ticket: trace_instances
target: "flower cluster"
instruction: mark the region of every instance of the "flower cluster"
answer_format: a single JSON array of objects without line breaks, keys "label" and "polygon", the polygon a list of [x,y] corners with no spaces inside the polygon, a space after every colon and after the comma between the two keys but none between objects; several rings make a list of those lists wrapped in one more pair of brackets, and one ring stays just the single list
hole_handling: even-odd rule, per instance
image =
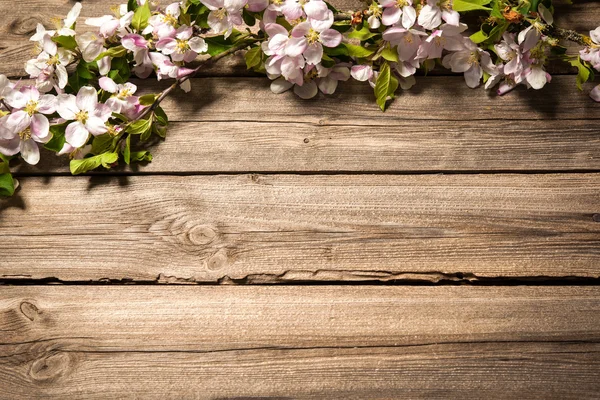
[{"label": "flower cluster", "polygon": [[[38,54],[26,63],[25,70],[34,81],[12,82],[0,74],[0,195],[12,194],[15,185],[8,167],[12,159],[38,164],[43,148],[61,155],[70,155],[72,174],[84,173],[99,167],[112,168],[121,160],[125,163],[151,161],[151,156],[143,146],[151,137],[165,138],[169,119],[159,104],[175,88],[191,91],[190,79],[202,66],[240,50],[246,50],[245,58],[248,69],[268,75],[273,93],[292,92],[304,99],[333,94],[340,81],[354,80],[367,83],[372,87],[377,104],[384,110],[399,90],[415,86],[418,73],[442,67],[463,76],[468,87],[498,88],[496,93],[503,95],[520,85],[539,90],[552,80],[546,68],[552,60],[566,61],[578,69],[577,86],[594,78],[594,71],[600,71],[600,27],[590,32],[589,37],[554,27],[552,0],[515,1],[499,0],[369,0],[363,10],[344,13],[322,0],[182,0],[163,7],[150,0],[131,0],[114,8],[111,14],[85,20],[95,31],[77,34],[77,22],[82,8],[79,2],[51,31],[39,23],[32,38]],[[152,76],[159,80],[172,79],[175,83],[162,92],[138,95],[138,86],[128,80],[133,77],[144,79]],[[461,15],[473,11],[488,14],[479,28],[465,24]],[[568,55],[560,40],[570,40],[584,46],[578,55]],[[600,102],[599,85],[589,95]]]}]

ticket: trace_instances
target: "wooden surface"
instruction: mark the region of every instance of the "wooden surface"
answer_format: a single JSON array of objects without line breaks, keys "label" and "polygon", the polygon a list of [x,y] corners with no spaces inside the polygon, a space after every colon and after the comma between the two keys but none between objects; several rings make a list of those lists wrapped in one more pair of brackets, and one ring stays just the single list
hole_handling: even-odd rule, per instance
[{"label": "wooden surface", "polygon": [[3,328],[0,350],[0,381],[5,399],[49,398],[238,398],[241,392],[245,397],[300,398],[475,398],[596,398],[600,387],[600,327],[597,322],[600,311],[600,291],[595,287],[432,287],[193,287],[171,286],[87,287],[10,287],[0,292],[0,318]]},{"label": "wooden surface", "polygon": [[[0,399],[171,398],[175,399],[284,398],[344,399],[479,398],[595,399],[600,391],[600,106],[576,89],[572,68],[554,64],[552,84],[541,91],[518,90],[502,98],[466,87],[461,75],[417,77],[418,85],[402,93],[385,114],[378,111],[369,86],[351,81],[341,85],[335,95],[310,101],[270,93],[268,80],[246,72],[241,53],[194,77],[190,94],[177,93],[163,103],[173,122],[167,140],[150,148],[155,157],[151,164],[80,177],[69,177],[66,160],[47,155],[37,167],[17,167],[21,189],[13,199],[0,201]],[[66,0],[33,0],[17,3],[0,0],[0,73],[20,78],[32,48],[28,38],[37,24],[66,13],[74,2]],[[579,1],[571,7],[559,6],[556,19],[560,25],[586,32],[600,25],[600,1]],[[84,1],[83,17],[107,14],[110,1]],[[146,93],[159,91],[165,84],[142,82]],[[354,0],[333,1],[341,9],[355,8]]]}]

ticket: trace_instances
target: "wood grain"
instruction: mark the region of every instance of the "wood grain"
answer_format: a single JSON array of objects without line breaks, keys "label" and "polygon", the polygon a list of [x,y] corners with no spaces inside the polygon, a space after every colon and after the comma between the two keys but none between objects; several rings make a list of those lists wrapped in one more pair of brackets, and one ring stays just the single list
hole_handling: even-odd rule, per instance
[{"label": "wood grain", "polygon": [[258,397],[287,398],[495,398],[594,399],[600,389],[600,292],[597,287],[438,287],[422,288],[394,287],[102,287],[8,287],[0,291],[0,389],[2,397],[14,399],[54,398],[239,398]]},{"label": "wood grain", "polygon": [[[0,5],[0,15],[4,16],[0,22],[0,73],[13,77],[19,77],[24,76],[24,64],[32,56],[33,46],[29,38],[35,30],[37,23],[41,23],[48,28],[53,28],[52,18],[63,18],[75,2],[67,0],[29,0],[21,2],[15,8],[15,3],[5,0],[1,0]],[[593,0],[576,1],[573,5],[558,4],[555,14],[555,19],[558,26],[576,30],[585,33],[598,27],[600,11],[600,3]],[[200,75],[215,76],[248,75],[242,54],[238,54],[200,72]],[[110,14],[110,4],[105,0],[85,0],[78,28],[80,32],[88,31],[94,29],[86,26],[83,22],[86,18]],[[342,10],[352,10],[362,8],[362,3],[358,0],[332,0],[331,3]],[[568,65],[557,65],[550,67],[553,73],[574,72]],[[577,46],[571,46],[570,53],[576,53]],[[160,0],[164,4],[169,4],[171,0]]]},{"label": "wood grain", "polygon": [[26,178],[21,181],[24,188],[16,198],[4,201],[0,221],[3,255],[0,261],[0,278],[55,278],[67,281],[126,279],[154,282],[225,282],[232,279],[248,283],[264,282],[392,280],[465,281],[502,277],[600,277],[600,174],[494,175],[437,175],[405,176],[383,175],[326,176],[268,175]]},{"label": "wood grain", "polygon": [[[365,171],[377,172],[538,171],[598,171],[600,167],[600,105],[578,91],[571,76],[554,77],[552,85],[541,91],[520,90],[504,97],[492,97],[483,90],[469,90],[461,77],[429,77],[413,90],[407,91],[383,114],[374,103],[372,89],[367,85],[351,81],[341,85],[335,95],[313,101],[301,101],[292,93],[277,95],[268,90],[268,81],[258,78],[194,78],[191,94],[176,93],[163,104],[173,123],[167,140],[149,148],[155,156],[153,163],[127,170],[131,173],[162,173],[171,172],[194,173],[229,172],[342,172]],[[23,174],[45,174],[68,173],[68,159],[47,153],[36,167],[22,165],[17,171]],[[159,92],[162,86],[148,82],[147,92]],[[464,107],[461,99],[467,98],[470,106]]]}]

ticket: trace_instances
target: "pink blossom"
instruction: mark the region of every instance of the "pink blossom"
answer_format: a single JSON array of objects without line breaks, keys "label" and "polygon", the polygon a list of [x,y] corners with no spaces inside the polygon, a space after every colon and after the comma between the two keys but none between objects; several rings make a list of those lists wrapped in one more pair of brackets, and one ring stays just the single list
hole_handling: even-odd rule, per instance
[{"label": "pink blossom", "polygon": [[26,86],[17,91],[12,91],[5,101],[13,108],[12,113],[2,119],[3,130],[0,135],[3,142],[0,150],[6,155],[13,155],[20,152],[24,160],[28,163],[33,165],[38,163],[40,157],[37,143],[45,143],[49,141],[51,137],[49,130],[49,120],[44,114],[50,115],[55,112],[56,106],[56,98],[51,95],[41,95],[39,91],[33,86]]},{"label": "pink blossom", "polygon": [[427,36],[425,32],[420,31],[413,29],[407,29],[399,27],[390,27],[382,35],[383,39],[389,42],[392,46],[396,46],[400,61],[408,61],[413,59],[416,55],[422,41],[421,36]]},{"label": "pink blossom", "polygon": [[123,37],[121,42],[124,48],[132,52],[134,56],[135,66],[133,70],[136,75],[141,78],[147,78],[154,70],[149,54],[148,43],[143,36],[136,34],[130,34]]},{"label": "pink blossom", "polygon": [[156,45],[156,48],[166,55],[170,55],[172,60],[176,62],[184,61],[189,62],[193,61],[198,55],[200,53],[207,51],[208,47],[204,40],[199,37],[192,37],[193,31],[192,27],[189,27],[184,25],[177,29],[176,36],[175,38],[164,38],[158,41]]},{"label": "pink blossom", "polygon": [[590,97],[597,102],[600,102],[600,85],[597,85],[590,93]]},{"label": "pink blossom", "polygon": [[109,130],[106,124],[112,113],[110,108],[104,104],[98,103],[98,95],[96,89],[90,86],[85,86],[81,88],[76,96],[68,94],[61,94],[57,97],[58,105],[57,110],[62,119],[69,121],[73,121],[67,126],[65,134],[65,139],[72,147],[79,148],[86,144],[90,134],[97,136],[105,133]]},{"label": "pink blossom", "polygon": [[366,81],[372,78],[373,74],[373,71],[372,66],[368,65],[355,65],[351,67],[351,75],[355,80],[360,81]]},{"label": "pink blossom", "polygon": [[73,59],[72,53],[64,48],[58,48],[56,43],[52,41],[51,36],[45,35],[43,41],[43,50],[36,59],[29,60],[26,64],[25,70],[32,78],[36,78],[36,85],[38,89],[44,92],[49,92],[56,84],[61,90],[65,87],[68,81],[68,74],[66,68]]},{"label": "pink blossom", "polygon": [[600,71],[600,26],[594,30],[590,32],[590,37],[593,43],[593,45],[585,48],[580,51],[580,57],[581,59],[590,63],[595,70]]},{"label": "pink blossom", "polygon": [[424,28],[430,30],[436,29],[442,22],[442,20],[451,25],[459,26],[460,14],[452,9],[452,0],[427,0],[427,4],[423,6],[419,14],[418,20],[418,24]]},{"label": "pink blossom", "polygon": [[283,78],[279,78],[273,81],[271,85],[271,90],[275,93],[279,94],[293,88],[295,94],[304,99],[309,99],[317,95],[319,90],[325,94],[333,94],[337,87],[339,81],[345,81],[349,79],[350,75],[350,70],[347,65],[338,64],[332,68],[326,68],[320,65],[307,65],[304,71],[304,76],[301,83],[296,83],[288,81]]},{"label": "pink blossom", "polygon": [[128,116],[138,103],[138,97],[134,95],[137,90],[137,86],[128,82],[124,84],[117,84],[111,79],[107,77],[103,77],[99,79],[99,86],[105,91],[113,95],[106,101],[106,105],[114,112],[124,114]]},{"label": "pink blossom", "polygon": [[443,24],[426,39],[421,44],[417,53],[416,57],[420,59],[437,59],[442,57],[443,50],[452,51],[460,51],[463,47],[463,36],[460,34],[467,29],[467,25],[461,23],[457,26],[448,24]]},{"label": "pink blossom", "polygon": [[291,40],[298,44],[294,47],[299,54],[287,54],[291,56],[303,54],[307,63],[314,65],[320,63],[323,55],[323,46],[332,48],[338,46],[342,40],[342,36],[338,31],[329,28],[331,24],[314,23],[316,20],[310,19],[295,26],[291,32],[292,38]]},{"label": "pink blossom", "polygon": [[412,0],[381,0],[381,6],[385,9],[382,16],[381,20],[384,25],[389,26],[396,25],[401,19],[402,25],[405,29],[410,29],[415,23],[417,16],[416,10],[412,6]]},{"label": "pink blossom", "polygon": [[211,11],[208,17],[208,23],[214,34],[224,34],[225,38],[229,37],[233,29],[233,25],[241,25],[243,21],[241,13],[243,8],[246,4],[248,0],[201,0],[204,5]]},{"label": "pink blossom", "polygon": [[469,38],[465,38],[463,45],[463,49],[459,51],[453,52],[444,57],[443,64],[446,68],[450,68],[453,72],[464,73],[465,80],[468,86],[472,88],[479,86],[484,71],[491,74],[496,74],[496,68],[491,59],[489,54],[481,49],[474,43]]},{"label": "pink blossom", "polygon": [[134,13],[135,12],[131,11],[117,17],[109,15],[105,15],[101,17],[86,19],[85,23],[90,26],[99,27],[99,33],[102,37],[107,38],[114,36],[116,34],[123,36],[127,34],[127,29],[131,24]]}]

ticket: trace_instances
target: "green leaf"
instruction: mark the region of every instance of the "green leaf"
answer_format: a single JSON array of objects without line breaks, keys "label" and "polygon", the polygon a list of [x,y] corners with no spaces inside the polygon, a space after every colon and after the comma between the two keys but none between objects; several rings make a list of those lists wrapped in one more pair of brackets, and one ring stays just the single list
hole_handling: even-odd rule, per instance
[{"label": "green leaf", "polygon": [[130,163],[140,162],[151,162],[153,158],[153,156],[147,151],[138,151],[136,152],[131,152],[130,158],[131,157]]},{"label": "green leaf", "polygon": [[484,32],[481,30],[471,35],[470,38],[474,43],[478,44],[483,42],[487,40],[488,39],[488,35]]},{"label": "green leaf", "polygon": [[371,32],[369,28],[366,26],[364,26],[360,29],[356,29],[350,33],[348,35],[349,38],[353,39],[357,39],[361,41],[365,41],[377,35],[377,33],[375,33]]},{"label": "green leaf", "polygon": [[164,139],[166,137],[167,131],[167,126],[161,124],[155,123],[152,127],[152,132],[156,134],[160,137]]},{"label": "green leaf", "polygon": [[491,11],[491,9],[484,6],[491,2],[491,0],[454,0],[452,4],[452,9],[458,12],[463,12],[477,10],[482,10]]},{"label": "green leaf", "polygon": [[245,56],[246,66],[247,64],[247,69],[251,69],[255,67],[260,65],[262,61],[262,51],[260,47],[254,47],[252,48],[246,52]]},{"label": "green leaf", "polygon": [[208,50],[207,51],[209,55],[214,56],[219,54],[228,50],[235,45],[236,45],[235,40],[239,35],[239,32],[234,30],[234,31],[226,40],[223,35],[219,36],[209,37],[204,38],[208,46]]},{"label": "green leaf", "polygon": [[95,73],[94,75],[91,71],[90,73],[89,65],[85,62],[82,59],[77,66],[77,74],[78,74],[80,78],[87,79],[94,79],[95,77]]},{"label": "green leaf", "polygon": [[131,135],[128,135],[126,139],[125,144],[123,151],[124,160],[127,165],[131,164],[130,163],[131,157]]},{"label": "green leaf", "polygon": [[253,27],[256,23],[256,18],[252,15],[249,13],[247,9],[244,9],[242,14],[243,20],[246,25],[250,27]]},{"label": "green leaf", "polygon": [[164,111],[162,107],[158,106],[154,111],[154,116],[156,121],[163,125],[167,126],[169,122],[167,114]]},{"label": "green leaf", "polygon": [[380,68],[379,74],[377,78],[376,83],[374,90],[376,101],[382,111],[385,111],[386,103],[389,91],[390,91],[391,74],[391,70],[388,63],[383,63]]},{"label": "green leaf", "polygon": [[71,36],[54,36],[56,37],[52,37],[52,41],[53,41],[58,44],[62,47],[69,50],[73,50],[78,47],[75,38]]},{"label": "green leaf", "polygon": [[65,132],[67,123],[62,124],[50,126],[49,130],[53,137],[43,146],[47,149],[54,152],[59,152],[63,147],[66,141],[65,138]]},{"label": "green leaf", "polygon": [[15,190],[15,182],[10,172],[9,168],[8,161],[3,158],[0,162],[0,196],[4,196],[8,197],[13,195]]},{"label": "green leaf", "polygon": [[101,53],[95,60],[96,61],[100,60],[105,57],[110,56],[112,58],[117,58],[124,57],[127,53],[127,49],[120,45],[121,46],[112,47]]},{"label": "green leaf", "polygon": [[137,1],[138,0],[128,0],[127,5],[128,11],[134,11],[139,7]]},{"label": "green leaf", "polygon": [[149,5],[150,1],[146,1],[144,5],[137,8],[133,16],[131,25],[138,31],[142,31],[143,29],[147,27],[149,18],[150,18],[151,14],[150,6]]},{"label": "green leaf", "polygon": [[353,45],[351,44],[345,43],[344,45],[348,50],[348,55],[357,58],[364,58],[368,57],[374,53],[374,50],[369,49],[362,46]]},{"label": "green leaf", "polygon": [[381,53],[381,56],[388,61],[393,62],[399,62],[399,57],[396,48],[391,48],[387,45]]},{"label": "green leaf", "polygon": [[71,160],[70,165],[70,170],[73,175],[77,175],[82,174],[95,169],[101,166],[103,166],[108,169],[115,163],[118,161],[118,154],[113,152],[109,153],[105,153],[90,157],[79,160]]},{"label": "green leaf", "polygon": [[583,84],[589,80],[592,75],[592,71],[583,63],[582,63],[580,58],[576,58],[569,61],[571,65],[578,68],[578,74],[576,79],[576,83],[579,90],[583,90]]},{"label": "green leaf", "polygon": [[92,147],[91,152],[94,154],[101,154],[113,150],[114,137],[107,133],[107,134],[100,135],[95,137],[92,142]]},{"label": "green leaf", "polygon": [[130,124],[126,130],[126,132],[130,133],[131,134],[140,134],[140,135],[147,131],[151,130],[152,121],[149,119],[143,119],[134,122]]},{"label": "green leaf", "polygon": [[153,94],[149,94],[139,97],[139,104],[142,105],[147,106],[151,106],[155,101],[157,97],[157,95]]}]

